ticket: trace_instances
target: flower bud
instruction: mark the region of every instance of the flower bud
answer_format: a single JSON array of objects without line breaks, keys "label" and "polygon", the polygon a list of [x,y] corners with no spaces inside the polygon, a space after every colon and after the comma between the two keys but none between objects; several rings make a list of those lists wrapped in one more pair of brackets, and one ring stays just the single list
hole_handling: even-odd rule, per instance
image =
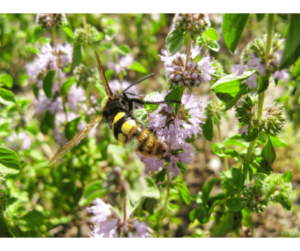
[{"label": "flower bud", "polygon": [[66,15],[62,13],[49,13],[47,14],[41,13],[37,15],[36,21],[42,28],[47,29],[54,28],[60,25],[66,25],[67,23]]},{"label": "flower bud", "polygon": [[201,14],[193,14],[187,13],[189,14],[182,13],[178,13],[180,14],[176,14],[173,21],[175,25],[175,29],[178,29],[184,31],[182,32],[187,32],[194,38],[202,34],[211,25],[207,14],[199,13]]},{"label": "flower bud", "polygon": [[283,113],[283,108],[280,104],[280,106],[273,105],[271,106],[266,105],[264,108],[264,113],[262,119],[263,125],[262,125],[267,134],[275,135],[279,133],[282,129],[284,125],[285,119],[285,117]]},{"label": "flower bud", "polygon": [[82,45],[87,44],[91,45],[99,40],[99,33],[97,29],[89,24],[87,24],[87,29],[79,28],[75,30],[74,37],[75,44],[80,44]]}]

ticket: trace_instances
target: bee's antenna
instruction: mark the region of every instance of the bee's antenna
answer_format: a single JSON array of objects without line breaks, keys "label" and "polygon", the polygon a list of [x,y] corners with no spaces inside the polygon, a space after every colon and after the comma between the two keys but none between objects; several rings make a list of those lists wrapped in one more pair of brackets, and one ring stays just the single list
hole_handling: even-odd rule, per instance
[{"label": "bee's antenna", "polygon": [[109,98],[113,98],[113,94],[108,84],[107,79],[106,79],[104,70],[98,55],[96,51],[94,50],[95,55],[97,62],[99,71],[105,88],[106,92],[109,97]]},{"label": "bee's antenna", "polygon": [[124,90],[123,91],[122,93],[129,89],[133,86],[138,84],[143,81],[154,76],[154,74],[152,73],[139,80],[135,82]]}]

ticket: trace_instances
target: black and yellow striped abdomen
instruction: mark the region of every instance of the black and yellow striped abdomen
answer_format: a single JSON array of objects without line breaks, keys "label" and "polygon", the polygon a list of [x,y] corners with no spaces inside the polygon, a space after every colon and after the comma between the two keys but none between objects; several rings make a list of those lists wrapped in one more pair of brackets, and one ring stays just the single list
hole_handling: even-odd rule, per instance
[{"label": "black and yellow striped abdomen", "polygon": [[165,152],[165,148],[163,144],[158,141],[158,140],[149,129],[145,127],[138,122],[133,118],[129,116],[124,112],[119,112],[114,118],[111,128],[114,134],[116,139],[117,139],[123,143],[127,143],[129,141],[133,138],[136,137],[138,141],[138,146],[136,150],[145,156],[161,158]]}]

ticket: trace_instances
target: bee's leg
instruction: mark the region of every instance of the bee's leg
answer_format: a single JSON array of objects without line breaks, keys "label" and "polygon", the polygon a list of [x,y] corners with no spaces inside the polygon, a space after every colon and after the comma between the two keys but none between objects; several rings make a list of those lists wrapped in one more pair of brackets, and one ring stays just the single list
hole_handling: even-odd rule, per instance
[{"label": "bee's leg", "polygon": [[138,95],[134,93],[130,92],[123,92],[124,96],[125,94],[129,94],[133,96],[139,96],[139,97],[144,95]]}]

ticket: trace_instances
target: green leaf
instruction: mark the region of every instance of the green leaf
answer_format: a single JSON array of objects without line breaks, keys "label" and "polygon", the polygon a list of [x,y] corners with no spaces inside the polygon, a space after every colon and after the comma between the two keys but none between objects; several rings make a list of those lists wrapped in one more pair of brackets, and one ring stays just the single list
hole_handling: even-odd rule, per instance
[{"label": "green leaf", "polygon": [[229,138],[225,139],[224,144],[224,146],[229,146],[236,145],[246,147],[250,146],[249,145],[249,143],[246,143],[244,139],[243,139],[241,135],[235,135]]},{"label": "green leaf", "polygon": [[243,133],[242,137],[246,142],[250,142],[254,140],[258,137],[258,131],[255,129],[251,129],[248,133],[248,135],[244,134]]},{"label": "green leaf", "polygon": [[183,85],[181,85],[173,89],[166,95],[165,100],[166,101],[181,101],[182,96],[184,92],[185,88]]},{"label": "green leaf", "polygon": [[10,91],[0,87],[0,103],[4,104],[8,104],[15,103],[16,101],[13,93]]},{"label": "green leaf", "polygon": [[216,154],[220,157],[225,158],[235,157],[240,158],[240,157],[239,153],[234,150],[230,149],[228,150],[227,150],[222,153]]},{"label": "green leaf", "polygon": [[224,77],[217,81],[211,88],[222,102],[226,104],[225,111],[233,107],[241,97],[243,95],[247,93],[248,86],[243,82],[252,75],[254,74],[254,71],[246,71],[242,74],[244,75],[237,76],[236,73],[231,74]]},{"label": "green leaf", "polygon": [[265,145],[262,150],[261,154],[263,158],[267,160],[270,164],[273,163],[276,157],[276,152],[269,137],[268,137],[267,141]]},{"label": "green leaf", "polygon": [[286,38],[286,42],[279,68],[281,70],[285,68],[287,68],[296,62],[300,55],[300,34],[299,30],[300,22],[300,14],[290,14],[290,24],[288,33]]},{"label": "green leaf", "polygon": [[51,112],[47,111],[44,116],[42,120],[40,126],[40,131],[41,129],[42,133],[47,134],[49,129],[54,129],[54,122],[55,118],[54,120],[55,115],[50,113]]},{"label": "green leaf", "polygon": [[55,78],[55,70],[51,71],[49,71],[45,77],[44,76],[43,83],[43,89],[46,96],[50,99],[52,96],[52,90]]},{"label": "green leaf", "polygon": [[68,80],[63,83],[61,90],[61,95],[64,97],[66,97],[71,87],[75,82],[76,84],[76,81],[74,77],[70,77]]},{"label": "green leaf", "polygon": [[0,83],[4,84],[6,87],[11,88],[12,88],[13,84],[13,78],[8,74],[0,74]]},{"label": "green leaf", "polygon": [[259,172],[267,174],[270,174],[274,172],[273,168],[271,167],[269,163],[266,159],[257,157],[255,160],[257,163],[254,162],[255,165],[257,165],[257,168]]},{"label": "green leaf", "polygon": [[131,65],[129,67],[130,70],[132,70],[143,73],[147,73],[147,71],[145,67],[143,65],[136,61],[133,61]]},{"label": "green leaf", "polygon": [[180,30],[174,30],[170,32],[167,37],[165,43],[166,48],[171,55],[173,55],[181,49],[179,48],[181,48],[186,35]]},{"label": "green leaf", "polygon": [[124,44],[120,45],[118,48],[118,52],[123,55],[125,55],[129,53],[130,53],[130,47],[128,45]]},{"label": "green leaf", "polygon": [[203,185],[202,190],[202,198],[203,206],[207,207],[208,198],[209,200],[209,195],[211,191],[216,184],[220,179],[220,177],[216,177],[218,178],[215,178],[209,181]]},{"label": "green leaf", "polygon": [[189,213],[189,217],[192,222],[196,219],[202,224],[204,224],[208,222],[209,221],[209,217],[207,209],[203,206],[199,206],[201,207],[194,209]]},{"label": "green leaf", "polygon": [[81,64],[83,55],[82,54],[82,47],[81,45],[78,45],[74,46],[73,50],[73,54],[72,59],[73,57],[73,62],[74,66],[77,66]]},{"label": "green leaf", "polygon": [[31,43],[34,44],[38,38],[43,32],[43,30],[40,26],[36,26],[34,30],[31,38]]},{"label": "green leaf", "polygon": [[102,197],[108,193],[107,189],[103,188],[102,186],[102,182],[101,180],[97,180],[90,183],[86,186],[80,199],[79,204],[81,206],[85,206],[89,204],[94,200],[97,198],[101,198]]},{"label": "green leaf", "polygon": [[146,198],[143,204],[143,210],[147,211],[151,216],[154,212],[155,203],[155,199],[150,198]]},{"label": "green leaf", "polygon": [[99,32],[98,41],[100,41],[104,38],[104,34],[101,32]]},{"label": "green leaf", "polygon": [[158,199],[160,198],[160,194],[159,190],[156,185],[156,184],[152,178],[148,176],[146,178],[147,185],[147,189],[146,191],[144,190],[142,194],[143,197],[153,198]]},{"label": "green leaf", "polygon": [[232,184],[236,189],[240,190],[244,188],[244,176],[241,172],[240,169],[235,168],[231,168],[231,169],[225,172],[223,172],[223,174],[226,178],[226,180]]},{"label": "green leaf", "polygon": [[269,80],[267,76],[263,76],[259,75],[258,78],[258,89],[257,94],[258,94],[265,91],[268,88],[269,84]]},{"label": "green leaf", "polygon": [[187,169],[187,167],[181,162],[177,161],[177,165],[180,170],[180,173],[183,175]]},{"label": "green leaf", "polygon": [[11,232],[9,228],[5,218],[4,216],[4,212],[1,211],[0,214],[0,236],[3,237],[14,237],[14,236]]},{"label": "green leaf", "polygon": [[[282,140],[281,140],[276,136],[269,135],[269,137],[272,143],[273,147],[286,147],[288,144]],[[263,131],[262,130],[259,134],[258,139],[259,143],[263,145],[265,144],[268,138],[267,134]]]},{"label": "green leaf", "polygon": [[148,113],[144,109],[138,109],[134,111],[134,117],[145,126],[147,126],[147,121]]},{"label": "green leaf", "polygon": [[73,39],[74,35],[73,31],[67,26],[61,26],[61,28],[69,37]]},{"label": "green leaf", "polygon": [[38,96],[39,90],[37,86],[37,83],[35,83],[32,87],[32,89],[33,93],[36,98],[37,100],[38,98]]},{"label": "green leaf", "polygon": [[247,199],[241,198],[229,198],[226,202],[226,206],[227,206],[229,210],[234,211],[240,211],[245,208]]},{"label": "green leaf", "polygon": [[25,221],[27,226],[33,227],[39,225],[46,219],[45,215],[41,212],[35,209],[31,211],[28,213],[19,219]]},{"label": "green leaf", "polygon": [[212,28],[208,28],[203,34],[207,37],[213,40],[217,41],[219,40],[219,36],[218,32],[214,29]]},{"label": "green leaf", "polygon": [[256,14],[256,18],[257,22],[260,22],[264,19],[265,15],[265,14]]},{"label": "green leaf", "polygon": [[222,217],[220,222],[217,226],[215,230],[214,229],[213,237],[225,237],[228,233],[232,231],[238,227],[240,227],[241,219],[242,221],[242,216],[241,212],[228,212],[227,214]]},{"label": "green leaf", "polygon": [[107,151],[109,163],[111,163],[116,166],[125,167],[124,157],[125,157],[126,152],[124,148],[124,147],[119,146],[111,144],[109,146],[108,144]]},{"label": "green leaf", "polygon": [[207,41],[205,44],[205,47],[213,51],[218,52],[219,50],[219,44],[214,40],[209,40],[211,41]]},{"label": "green leaf", "polygon": [[65,128],[65,135],[68,140],[71,140],[75,135],[78,130],[77,128],[79,123],[81,119],[81,117],[79,117],[72,120],[73,121],[68,122]]},{"label": "green leaf", "polygon": [[253,174],[253,168],[252,164],[248,163],[243,163],[242,166],[241,170],[242,169],[243,178],[243,182],[248,183],[252,180]]},{"label": "green leaf", "polygon": [[20,163],[19,158],[15,152],[14,151],[7,148],[3,147],[0,146],[0,173],[7,174],[15,174],[19,172],[20,170]]},{"label": "green leaf", "polygon": [[292,204],[290,200],[288,199],[283,200],[285,199],[283,199],[278,200],[276,201],[279,202],[282,206],[283,208],[287,210],[291,210]]},{"label": "green leaf", "polygon": [[134,182],[129,186],[127,191],[128,197],[134,204],[140,203],[143,197],[144,188],[142,184],[139,180],[137,180]]},{"label": "green leaf", "polygon": [[183,184],[177,184],[177,186],[180,198],[186,203],[184,204],[190,205],[191,200],[191,196],[189,190],[187,186]]},{"label": "green leaf", "polygon": [[293,178],[293,171],[291,170],[289,170],[285,172],[282,176],[283,180],[286,182],[292,182]]},{"label": "green leaf", "polygon": [[214,122],[212,117],[208,117],[204,125],[204,123],[201,124],[202,131],[203,129],[203,134],[208,141],[212,141],[214,134]]},{"label": "green leaf", "polygon": [[242,34],[248,20],[249,14],[224,14],[223,19],[222,32],[225,43],[231,52],[234,53]]},{"label": "green leaf", "polygon": [[161,182],[165,181],[165,176],[167,169],[163,168],[162,170],[157,173],[156,180],[157,184],[159,182]]}]

